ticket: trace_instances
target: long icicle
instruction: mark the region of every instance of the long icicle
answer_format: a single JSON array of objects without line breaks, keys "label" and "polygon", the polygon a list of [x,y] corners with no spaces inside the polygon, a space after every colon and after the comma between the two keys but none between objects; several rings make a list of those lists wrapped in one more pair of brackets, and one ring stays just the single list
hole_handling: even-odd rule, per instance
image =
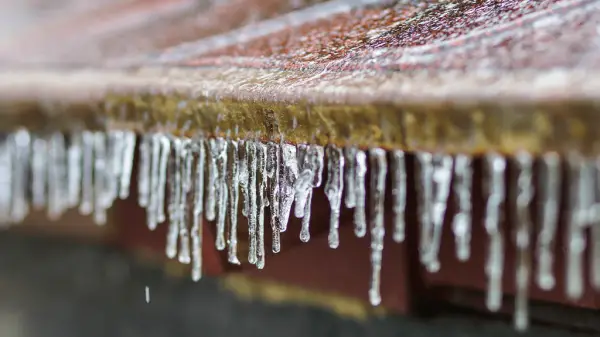
[{"label": "long icicle", "polygon": [[256,191],[257,187],[257,153],[256,142],[252,141],[247,141],[246,146],[249,174],[249,182],[248,186],[249,196],[248,223],[249,245],[248,262],[252,264],[257,264],[257,234],[257,195]]},{"label": "long icicle", "polygon": [[407,192],[407,180],[405,158],[405,152],[400,150],[396,150],[391,152],[392,189],[394,220],[394,228],[393,237],[394,241],[399,243],[404,241],[405,237],[405,215]]},{"label": "long icicle", "polygon": [[5,226],[10,225],[10,212],[12,197],[12,183],[13,161],[13,156],[10,143],[10,135],[4,138],[0,138],[0,186],[3,186],[0,190],[0,225]]},{"label": "long icicle", "polygon": [[514,324],[517,330],[524,331],[529,325],[528,303],[531,263],[531,242],[532,222],[529,208],[534,192],[532,179],[533,163],[533,158],[529,153],[521,152],[516,155],[515,159],[518,172],[516,179],[516,184],[517,190],[514,197],[516,218],[514,222],[517,226],[515,234],[515,239],[517,254],[515,281],[516,286]]},{"label": "long icicle", "polygon": [[590,224],[591,228],[591,240],[590,273],[590,283],[596,290],[600,290],[600,157],[596,157],[594,164],[595,180],[595,186],[594,205],[591,214],[592,219]]},{"label": "long icicle", "polygon": [[218,176],[216,184],[217,194],[217,216],[215,246],[220,252],[226,248],[226,240],[225,236],[227,211],[228,205],[227,171],[227,157],[228,142],[223,138],[216,138],[217,150],[217,162]]},{"label": "long icicle", "polygon": [[165,208],[165,200],[167,184],[167,176],[168,164],[170,156],[171,150],[171,142],[168,136],[163,135],[159,135],[160,151],[159,163],[157,180],[156,189],[153,193],[156,193],[156,219],[157,223],[162,223],[166,221]]},{"label": "long icicle", "polygon": [[256,265],[258,269],[263,269],[265,265],[265,261],[264,218],[265,207],[267,206],[267,197],[266,193],[267,185],[267,175],[266,171],[267,155],[267,146],[264,144],[256,142],[257,167],[258,174],[257,179],[257,189],[258,187],[256,206],[258,207],[258,211],[257,246],[257,252],[256,254],[257,258]]},{"label": "long icicle", "polygon": [[461,261],[466,261],[470,258],[471,252],[470,248],[472,220],[471,218],[472,206],[471,195],[473,170],[472,169],[472,160],[470,156],[462,154],[458,154],[455,159],[454,172],[454,193],[458,206],[458,210],[453,219],[452,226],[455,238],[456,257]]},{"label": "long icicle", "polygon": [[[157,214],[159,214],[158,205],[160,178],[160,168],[161,140],[161,135],[153,133],[150,144],[150,153],[149,157],[150,161],[149,179],[148,186],[149,186],[148,193],[148,203],[146,207],[147,219],[147,226],[152,231],[157,228]],[[168,211],[172,212],[172,206]]]},{"label": "long icicle", "polygon": [[228,262],[239,266],[240,262],[237,255],[238,235],[238,213],[239,191],[240,180],[239,177],[240,172],[239,163],[239,152],[238,141],[232,140],[229,141],[228,168],[228,176],[229,210],[229,219]]},{"label": "long icicle", "polygon": [[182,191],[180,208],[179,231],[179,236],[180,248],[178,254],[178,259],[180,263],[187,264],[191,263],[189,225],[190,211],[188,205],[189,196],[193,186],[192,169],[193,162],[192,143],[191,139],[185,137],[182,142],[182,149],[181,158],[182,162],[181,169],[181,179]]},{"label": "long icicle", "polygon": [[504,258],[504,234],[501,226],[503,206],[505,195],[505,182],[506,160],[500,154],[492,153],[485,156],[487,193],[487,200],[484,224],[489,237],[489,249],[485,266],[485,270],[488,280],[488,285],[486,299],[486,305],[489,310],[494,312],[500,309],[502,302],[502,285]]},{"label": "long icicle", "polygon": [[182,192],[182,181],[181,173],[183,145],[182,139],[173,136],[172,145],[174,154],[173,162],[171,165],[169,181],[170,185],[171,185],[169,199],[169,220],[167,236],[166,251],[166,256],[171,259],[175,258],[177,255],[177,243],[179,235],[180,221],[182,221],[181,216]]},{"label": "long icicle", "polygon": [[560,158],[557,153],[547,153],[542,156],[541,161],[540,179],[539,181],[540,193],[538,199],[540,208],[538,214],[539,217],[540,229],[537,240],[537,284],[541,289],[548,290],[554,288],[556,282],[553,271],[554,259],[555,240],[558,223],[558,212],[560,204],[561,173]]},{"label": "long icicle", "polygon": [[356,193],[355,189],[356,177],[355,179],[356,173],[355,174],[356,166],[356,160],[357,148],[352,146],[344,148],[345,165],[344,176],[345,191],[344,192],[345,197],[344,201],[346,208],[354,208],[356,204]]},{"label": "long icicle", "polygon": [[267,147],[268,152],[267,159],[267,175],[269,179],[269,194],[270,216],[272,232],[272,251],[277,254],[280,250],[280,233],[278,216],[279,218],[279,176],[280,154],[280,145],[274,142],[268,142]]},{"label": "long icicle", "polygon": [[371,262],[372,272],[369,296],[371,304],[375,306],[381,304],[380,283],[380,278],[382,262],[382,254],[384,246],[384,237],[385,233],[384,220],[384,203],[387,168],[387,162],[385,150],[378,148],[369,150],[371,166],[370,200],[371,206]]},{"label": "long icicle", "polygon": [[566,237],[567,248],[566,269],[565,273],[566,279],[566,294],[569,299],[576,300],[582,297],[584,291],[583,258],[586,242],[584,230],[588,223],[589,219],[589,206],[593,200],[588,200],[588,194],[593,183],[593,171],[591,165],[583,158],[577,154],[571,153],[567,155],[567,162],[569,166],[569,177],[570,181],[569,196],[569,213]]},{"label": "long icicle", "polygon": [[198,152],[195,173],[194,175],[195,181],[194,209],[193,211],[194,217],[193,222],[193,226],[191,230],[192,246],[192,281],[199,281],[202,276],[202,231],[203,227],[202,220],[204,196],[204,172],[206,156],[203,137],[196,140],[195,149]]},{"label": "long icicle", "polygon": [[428,271],[435,272],[440,269],[439,254],[443,227],[450,190],[452,175],[452,168],[453,160],[452,156],[444,154],[434,154],[432,158],[433,171],[431,176],[432,180],[433,200],[432,208],[430,210],[433,229],[430,246],[427,255],[427,262],[426,267]]}]

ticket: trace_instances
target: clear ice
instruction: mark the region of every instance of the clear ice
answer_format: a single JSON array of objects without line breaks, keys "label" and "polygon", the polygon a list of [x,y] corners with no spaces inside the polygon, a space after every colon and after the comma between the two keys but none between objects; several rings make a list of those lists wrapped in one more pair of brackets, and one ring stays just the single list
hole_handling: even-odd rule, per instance
[{"label": "clear ice", "polygon": [[333,145],[327,146],[327,179],[325,187],[325,192],[330,204],[330,223],[328,239],[328,243],[330,247],[336,249],[339,245],[339,221],[343,187],[344,157],[342,150]]},{"label": "clear ice", "polygon": [[385,233],[384,220],[384,203],[387,168],[386,152],[382,149],[376,148],[369,151],[371,166],[371,180],[370,201],[371,205],[370,209],[371,235],[371,265],[372,271],[369,295],[370,303],[375,306],[381,304],[380,285],[380,278],[382,262],[382,254],[384,246],[384,237]]},{"label": "clear ice", "polygon": [[[152,230],[167,220],[167,256],[191,265],[191,278],[197,282],[202,276],[202,242],[203,216],[209,221],[215,221],[216,249],[226,250],[229,263],[238,264],[238,231],[248,220],[248,261],[260,269],[265,267],[265,234],[266,208],[269,207],[273,253],[281,250],[281,233],[287,229],[290,213],[301,219],[300,240],[306,243],[310,238],[311,207],[313,194],[323,181],[323,171],[327,163],[325,191],[330,207],[328,246],[338,248],[341,204],[352,209],[355,235],[363,238],[370,229],[371,271],[368,295],[372,305],[381,304],[380,284],[385,231],[385,201],[389,159],[391,220],[390,227],[395,243],[405,241],[407,197],[407,153],[401,150],[386,151],[380,148],[360,149],[354,146],[339,148],[331,144],[325,147],[315,144],[287,144],[282,141],[261,142],[258,138],[232,139],[229,131],[226,138],[189,138],[161,132],[144,134],[138,139],[134,132],[124,130],[33,133],[23,128],[0,137],[0,222],[3,226],[24,221],[31,208],[45,210],[50,219],[56,220],[69,209],[78,207],[81,214],[91,215],[98,225],[106,223],[107,210],[118,200],[129,198],[134,158],[138,160],[137,171],[138,204],[146,210],[148,227]],[[549,290],[555,287],[554,264],[562,183],[566,178],[568,199],[565,233],[566,251],[565,294],[572,299],[580,299],[584,292],[586,232],[590,227],[589,282],[600,290],[600,157],[592,160],[578,153],[568,153],[564,158],[556,153],[545,153],[534,159],[532,154],[520,152],[510,159],[496,153],[487,153],[483,158],[484,226],[489,238],[485,268],[487,280],[486,306],[492,311],[498,311],[502,305],[505,246],[503,227],[506,201],[514,211],[510,222],[516,226],[510,241],[516,248],[514,325],[520,331],[529,325],[528,303],[530,278],[542,289]],[[466,154],[451,155],[416,151],[416,201],[420,231],[419,251],[421,263],[432,273],[440,268],[439,255],[442,231],[451,191],[457,212],[451,220],[457,258],[464,262],[471,257],[473,158]],[[508,159],[516,166],[509,184],[511,193],[507,199],[505,180]],[[530,212],[534,191],[536,191],[537,223],[534,229]],[[568,169],[566,177],[562,175],[562,161]],[[238,220],[238,207],[244,217]],[[534,184],[534,169],[539,173]]]}]

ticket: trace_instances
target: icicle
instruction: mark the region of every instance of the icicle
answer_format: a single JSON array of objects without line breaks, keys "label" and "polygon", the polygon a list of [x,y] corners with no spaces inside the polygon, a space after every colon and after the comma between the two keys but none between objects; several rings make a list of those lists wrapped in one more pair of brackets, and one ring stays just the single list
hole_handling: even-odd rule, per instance
[{"label": "icicle", "polygon": [[239,162],[238,158],[239,156],[238,141],[230,140],[229,145],[230,152],[229,155],[228,170],[229,176],[227,180],[229,196],[229,236],[228,262],[239,266],[240,262],[237,256],[237,232],[239,188]]},{"label": "icicle", "polygon": [[[152,142],[153,136],[148,134],[143,136],[139,148],[140,157],[139,161],[138,182],[138,204],[144,208],[148,207],[149,203],[149,194],[151,186],[150,178],[151,172],[151,160]],[[85,132],[84,134],[84,140],[85,138]],[[86,154],[84,151],[84,156]]]},{"label": "icicle", "polygon": [[264,220],[264,210],[266,206],[267,171],[267,145],[260,143],[256,143],[256,150],[258,158],[258,186],[257,200],[258,214],[257,243],[257,260],[256,265],[258,269],[263,269],[265,265],[265,261]]},{"label": "icicle", "polygon": [[343,186],[344,157],[342,151],[333,145],[327,146],[328,172],[328,176],[325,188],[325,192],[330,204],[331,215],[330,220],[330,227],[328,239],[329,247],[336,249],[339,245],[339,220]]},{"label": "icicle", "polygon": [[530,250],[532,226],[529,208],[530,203],[533,197],[533,185],[532,181],[533,159],[530,154],[523,152],[519,152],[515,157],[518,173],[516,179],[516,184],[517,190],[514,197],[516,218],[514,222],[516,226],[515,239],[517,254],[515,282],[516,286],[514,323],[517,330],[522,331],[526,329],[529,323],[528,302],[529,287],[531,263],[531,254]]},{"label": "icicle", "polygon": [[440,266],[438,258],[438,254],[441,241],[442,228],[447,205],[447,200],[449,195],[452,169],[452,157],[448,155],[424,153],[417,153],[417,158],[420,168],[419,199],[419,210],[421,225],[421,234],[420,251],[421,261],[430,272],[435,272],[439,270]]},{"label": "icicle", "polygon": [[66,203],[66,194],[64,191],[66,184],[64,176],[66,172],[66,154],[64,137],[61,133],[57,132],[51,135],[49,152],[50,156],[50,161],[48,165],[48,218],[51,220],[57,220],[63,213]]},{"label": "icicle", "polygon": [[554,288],[555,282],[553,271],[553,254],[558,221],[558,212],[560,204],[561,171],[559,154],[553,153],[547,153],[542,156],[541,160],[542,168],[541,168],[539,185],[540,189],[539,201],[540,209],[538,213],[540,221],[540,229],[537,241],[537,284],[541,289],[548,290]]},{"label": "icicle", "polygon": [[594,164],[595,178],[595,192],[594,205],[591,211],[591,245],[590,270],[591,284],[596,290],[600,290],[600,157],[597,157]]},{"label": "icicle", "polygon": [[21,129],[14,133],[12,138],[13,154],[13,172],[12,176],[13,182],[12,203],[11,218],[14,223],[19,223],[23,221],[29,212],[29,206],[27,198],[30,154],[31,144],[31,137],[28,131]]},{"label": "icicle", "polygon": [[294,185],[298,176],[298,166],[295,146],[288,144],[281,144],[281,161],[280,166],[281,170],[280,175],[280,188],[279,221],[279,227],[282,233],[286,231],[291,210],[295,195]]},{"label": "icicle", "polygon": [[272,241],[272,251],[277,254],[280,250],[280,231],[278,222],[279,212],[279,171],[278,169],[280,165],[280,148],[279,144],[270,141],[267,145],[268,154],[267,159],[267,165],[266,170],[268,178],[270,179],[269,184],[269,196],[270,200],[269,202],[271,215]]},{"label": "icicle", "polygon": [[119,198],[124,200],[128,198],[129,194],[130,185],[131,179],[131,174],[134,160],[134,156],[136,141],[136,134],[133,132],[125,132],[124,139],[124,147],[122,161],[123,166],[120,183],[119,192]]},{"label": "icicle", "polygon": [[404,241],[405,237],[405,214],[407,191],[407,181],[405,159],[405,152],[400,150],[396,150],[391,153],[392,160],[391,164],[392,176],[392,189],[394,220],[394,230],[393,237],[394,241],[399,243]]},{"label": "icicle", "polygon": [[305,204],[304,215],[302,219],[301,229],[300,236],[300,240],[303,242],[308,242],[310,239],[310,227],[309,229],[311,214],[311,210],[312,196],[313,192],[311,188],[308,193],[307,200]]},{"label": "icicle", "polygon": [[216,141],[218,150],[217,157],[218,178],[217,181],[217,204],[216,243],[215,243],[217,250],[224,250],[226,246],[225,232],[226,228],[226,220],[228,204],[227,171],[227,162],[228,158],[227,154],[228,144],[226,140],[222,138],[217,138]]},{"label": "icicle", "polygon": [[107,188],[104,202],[105,209],[110,208],[118,196],[120,179],[122,168],[123,147],[124,143],[123,140],[124,136],[122,131],[116,130],[108,132],[108,146],[106,158],[106,183]]},{"label": "icicle", "polygon": [[238,141],[238,163],[239,171],[238,176],[239,182],[239,186],[241,190],[242,198],[242,215],[246,217],[248,216],[249,203],[248,186],[249,175],[248,168],[248,163],[246,147],[246,142],[242,140]]},{"label": "icicle", "polygon": [[458,206],[458,210],[454,217],[452,225],[455,238],[456,257],[461,261],[465,261],[469,259],[470,255],[471,228],[472,226],[471,214],[472,208],[471,198],[472,178],[472,161],[471,156],[460,154],[455,157],[454,178],[454,192]]},{"label": "icicle", "polygon": [[304,144],[299,144],[297,147],[297,153],[298,171],[299,173],[294,185],[295,194],[294,201],[294,213],[295,217],[300,218],[304,217],[304,212],[309,192],[312,188],[314,178],[314,174],[311,161],[308,154],[308,146]]},{"label": "icicle", "polygon": [[35,137],[33,141],[32,158],[32,203],[34,208],[41,209],[46,206],[47,166],[48,164],[48,143],[45,138]]},{"label": "icicle", "polygon": [[486,274],[488,278],[488,286],[486,300],[487,308],[491,311],[498,311],[502,303],[502,281],[504,258],[504,239],[501,225],[502,215],[502,207],[505,197],[505,186],[504,178],[506,167],[506,160],[500,155],[493,153],[485,156],[486,173],[487,197],[486,212],[484,220],[484,224],[489,237],[489,249],[485,269]]},{"label": "icicle", "polygon": [[585,250],[586,243],[584,231],[590,220],[589,213],[590,208],[593,202],[593,197],[590,197],[590,192],[594,192],[591,186],[594,186],[593,167],[586,161],[577,154],[569,154],[567,160],[569,167],[570,176],[569,201],[568,211],[569,213],[566,237],[567,249],[566,270],[565,274],[566,278],[566,293],[568,298],[575,300],[581,298],[584,289],[583,278],[583,254]]},{"label": "icicle", "polygon": [[82,136],[80,132],[72,134],[68,150],[68,200],[69,207],[76,207],[80,202],[82,167]]},{"label": "icicle", "polygon": [[13,158],[10,143],[10,136],[0,139],[0,225],[5,226],[10,224],[10,212],[12,196],[12,186]]},{"label": "icicle", "polygon": [[182,216],[182,210],[184,202],[183,195],[182,166],[184,166],[183,149],[184,144],[182,139],[174,137],[172,140],[172,146],[174,154],[173,162],[170,169],[170,173],[171,177],[169,179],[170,186],[169,207],[169,223],[167,235],[166,252],[166,256],[172,259],[177,256],[177,243],[181,226],[180,223],[183,221]]},{"label": "icicle", "polygon": [[248,186],[249,196],[248,222],[249,230],[249,245],[248,262],[252,264],[257,264],[257,213],[258,209],[257,200],[257,153],[256,142],[252,141],[246,141],[246,155],[248,160],[249,180]]},{"label": "icicle", "polygon": [[209,139],[208,144],[210,158],[208,164],[208,179],[207,194],[205,208],[205,216],[208,221],[212,221],[216,219],[216,207],[218,183],[218,174],[217,159],[216,154],[218,153],[217,142],[215,139]]},{"label": "icicle", "polygon": [[344,147],[345,167],[344,175],[345,185],[345,206],[348,208],[354,208],[356,204],[356,194],[355,190],[356,178],[355,172],[356,168],[356,160],[357,148],[353,147]]},{"label": "icicle", "polygon": [[375,306],[381,304],[380,285],[380,277],[382,262],[382,253],[384,245],[384,237],[385,233],[384,220],[384,209],[385,187],[387,171],[387,165],[386,152],[382,149],[377,148],[369,150],[371,165],[371,181],[370,196],[371,210],[371,265],[372,269],[371,282],[369,293],[370,303]]},{"label": "icicle", "polygon": [[[149,201],[146,207],[147,211],[147,226],[152,231],[156,229],[158,222],[157,217],[160,212],[158,209],[159,200],[160,172],[160,160],[162,136],[158,134],[153,134],[151,140],[150,149],[150,156],[149,186]],[[172,210],[172,198],[170,201],[170,213]]]},{"label": "icicle", "polygon": [[106,203],[107,193],[109,193],[107,183],[106,137],[106,133],[102,132],[94,132],[94,152],[95,156],[94,161],[94,189],[95,193],[94,200],[94,220],[97,225],[104,225],[106,222],[106,209],[107,211]]},{"label": "icicle", "polygon": [[179,225],[179,231],[180,247],[178,257],[179,263],[188,264],[191,262],[189,229],[189,209],[188,205],[189,195],[192,189],[193,185],[192,173],[193,155],[191,147],[193,142],[188,138],[182,139],[182,148],[181,159],[182,163],[181,168],[181,186],[182,186],[180,206]]},{"label": "icicle", "polygon": [[166,220],[165,211],[165,199],[167,180],[167,175],[168,163],[170,155],[171,149],[171,142],[167,136],[163,135],[159,135],[160,149],[160,155],[158,165],[158,176],[156,176],[157,181],[156,186],[156,190],[151,193],[156,193],[156,223],[162,223]]},{"label": "icicle", "polygon": [[[300,236],[300,240],[303,242],[308,242],[310,238],[310,231],[309,229],[311,213],[311,202],[313,193],[312,189],[321,185],[321,178],[324,160],[324,151],[323,147],[316,145],[312,145],[302,149],[302,160],[300,156],[298,157],[302,167],[302,172],[296,182],[296,216],[299,218],[301,213],[302,221]],[[307,187],[306,185],[307,181],[311,184]],[[303,208],[301,212],[298,209],[299,207]],[[305,190],[307,194],[303,194]]]},{"label": "icicle", "polygon": [[[94,161],[94,134],[89,131],[83,131],[82,136],[82,151],[83,157],[81,201],[79,210],[82,215],[88,215],[92,213],[93,209],[94,190],[93,183]],[[48,181],[48,197],[51,195],[50,186],[52,183]],[[51,159],[47,165],[52,165]],[[52,154],[48,157],[51,158]]]},{"label": "icicle", "polygon": [[354,232],[357,237],[365,237],[367,229],[366,218],[366,213],[365,209],[366,205],[366,185],[367,163],[367,158],[365,152],[361,150],[357,150],[355,158],[355,166],[354,170],[355,174],[355,181],[354,185],[355,191],[355,195],[354,226]]},{"label": "icicle", "polygon": [[195,173],[194,175],[195,179],[194,212],[193,226],[191,230],[192,244],[192,279],[195,281],[199,281],[202,276],[202,220],[204,191],[204,174],[205,158],[204,139],[201,138],[196,141],[195,148],[198,154]]}]

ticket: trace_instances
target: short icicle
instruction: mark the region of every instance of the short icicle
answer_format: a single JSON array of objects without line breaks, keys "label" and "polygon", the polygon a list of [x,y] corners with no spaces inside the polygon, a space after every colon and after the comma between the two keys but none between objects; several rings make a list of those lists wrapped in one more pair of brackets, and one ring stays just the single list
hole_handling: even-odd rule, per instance
[{"label": "short icicle", "polygon": [[133,166],[135,149],[136,145],[136,134],[130,131],[126,131],[124,135],[124,147],[122,161],[123,166],[119,188],[119,198],[123,200],[129,198],[130,189],[131,175]]},{"label": "short icicle", "polygon": [[354,208],[356,204],[356,193],[355,189],[356,179],[356,160],[357,148],[352,146],[344,148],[345,165],[344,176],[344,182],[345,186],[344,195],[345,196],[344,201],[346,208]]},{"label": "short icicle", "polygon": [[484,157],[486,178],[485,182],[487,190],[487,199],[484,224],[489,237],[489,249],[485,266],[485,270],[488,280],[486,303],[488,310],[495,312],[501,308],[503,294],[502,285],[504,257],[504,236],[501,225],[505,195],[505,181],[506,159],[500,155],[492,152]]},{"label": "short icicle", "polygon": [[[145,134],[142,138],[139,148],[139,164],[137,181],[138,193],[138,203],[140,207],[146,208],[149,204],[149,192],[151,187],[150,184],[151,165],[152,143],[152,134]],[[85,165],[87,152],[84,150],[84,182],[85,180]],[[85,145],[86,134],[84,131],[84,147]]]},{"label": "short icicle", "polygon": [[5,226],[10,225],[10,212],[12,197],[12,183],[13,161],[13,154],[11,150],[10,140],[10,136],[6,137],[0,139],[0,185],[3,187],[0,190],[0,225]]},{"label": "short icicle", "polygon": [[371,238],[371,265],[372,271],[369,295],[370,303],[374,306],[381,304],[380,283],[380,278],[382,262],[382,254],[384,246],[385,227],[384,226],[384,204],[387,169],[387,165],[386,152],[382,149],[377,148],[369,150],[371,166],[370,198]]},{"label": "short icicle", "polygon": [[394,216],[394,227],[393,238],[395,242],[399,243],[405,241],[405,214],[407,194],[407,179],[405,159],[405,152],[400,150],[396,150],[391,152],[392,190],[392,200]]},{"label": "short icicle", "polygon": [[285,232],[287,228],[289,217],[295,197],[295,192],[294,185],[298,177],[298,167],[296,151],[296,147],[290,144],[285,144],[281,144],[280,181],[280,185],[279,189],[280,193],[279,216],[278,219],[281,232]]},{"label": "short icicle", "polygon": [[[107,213],[107,194],[109,193],[107,165],[107,135],[103,132],[95,132],[94,135],[94,189],[95,193],[94,198],[94,220],[97,225],[102,225],[106,224],[107,218],[106,211]],[[64,158],[60,160],[64,162]]]},{"label": "short icicle", "polygon": [[531,263],[531,242],[532,222],[529,208],[534,192],[532,179],[533,165],[533,158],[529,153],[523,152],[519,152],[515,157],[517,171],[516,180],[516,184],[517,189],[514,194],[513,199],[515,206],[515,217],[514,222],[516,226],[515,237],[515,241],[517,252],[515,279],[516,288],[514,322],[515,328],[519,331],[524,331],[529,325],[528,303]]},{"label": "short icicle", "polygon": [[[93,185],[94,159],[94,136],[92,132],[88,131],[82,131],[82,150],[83,154],[82,165],[82,175],[81,198],[79,209],[80,214],[85,215],[91,214],[93,209],[94,189]],[[138,185],[141,191],[138,192],[140,200],[140,205],[143,197],[142,194],[141,186],[143,186],[142,181],[138,181]],[[148,188],[145,191],[145,196],[147,200]],[[51,184],[48,181],[48,186]],[[50,193],[49,188],[47,193]],[[51,156],[47,157],[51,159]],[[140,163],[141,166],[144,163]]]},{"label": "short icicle", "polygon": [[[29,132],[23,128],[14,133],[12,138],[13,156],[13,163],[12,186],[13,190],[12,195],[12,200],[11,219],[13,223],[19,223],[23,221],[29,212],[29,204],[27,196],[29,185],[29,175],[31,144],[31,136]],[[67,205],[64,200],[63,202],[66,207]]]},{"label": "short icicle", "polygon": [[367,231],[366,214],[366,185],[367,163],[367,157],[365,152],[359,149],[355,154],[355,166],[354,170],[355,176],[355,180],[354,184],[355,194],[354,225],[354,232],[357,237],[364,237]]},{"label": "short icicle", "polygon": [[76,207],[80,202],[81,194],[82,160],[82,136],[80,132],[76,132],[71,135],[68,150],[68,170],[67,174],[68,178],[68,203],[70,208]]},{"label": "short icicle", "polygon": [[46,138],[42,136],[36,136],[33,141],[32,150],[32,168],[31,166],[32,174],[32,204],[35,209],[39,210],[45,208],[47,199],[46,194],[47,179],[48,151],[48,142]]},{"label": "short icicle", "polygon": [[342,197],[343,187],[344,158],[342,150],[333,145],[329,145],[327,148],[327,157],[328,175],[325,187],[325,193],[329,201],[331,214],[330,217],[330,223],[328,241],[330,248],[337,248],[339,245],[339,220]]}]

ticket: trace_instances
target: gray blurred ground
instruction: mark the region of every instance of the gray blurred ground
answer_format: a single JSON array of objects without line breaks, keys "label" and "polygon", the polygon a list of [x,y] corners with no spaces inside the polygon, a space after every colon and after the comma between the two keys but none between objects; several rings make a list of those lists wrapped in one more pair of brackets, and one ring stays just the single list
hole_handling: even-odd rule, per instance
[{"label": "gray blurred ground", "polygon": [[[396,336],[411,337],[422,336],[451,337],[540,336],[587,336],[548,328],[534,328],[525,334],[516,334],[508,324],[458,314],[426,320],[412,318],[392,317],[361,323],[339,317],[319,309],[295,306],[275,306],[257,302],[252,303],[239,300],[230,294],[220,290],[214,280],[205,280],[196,285],[189,280],[169,278],[159,271],[137,265],[125,256],[108,248],[79,244],[53,239],[26,237],[4,233],[0,237],[0,337],[83,337],[106,336],[117,337],[190,336],[265,337],[368,336],[379,337]],[[150,304],[145,301],[145,286],[150,288]]]}]

